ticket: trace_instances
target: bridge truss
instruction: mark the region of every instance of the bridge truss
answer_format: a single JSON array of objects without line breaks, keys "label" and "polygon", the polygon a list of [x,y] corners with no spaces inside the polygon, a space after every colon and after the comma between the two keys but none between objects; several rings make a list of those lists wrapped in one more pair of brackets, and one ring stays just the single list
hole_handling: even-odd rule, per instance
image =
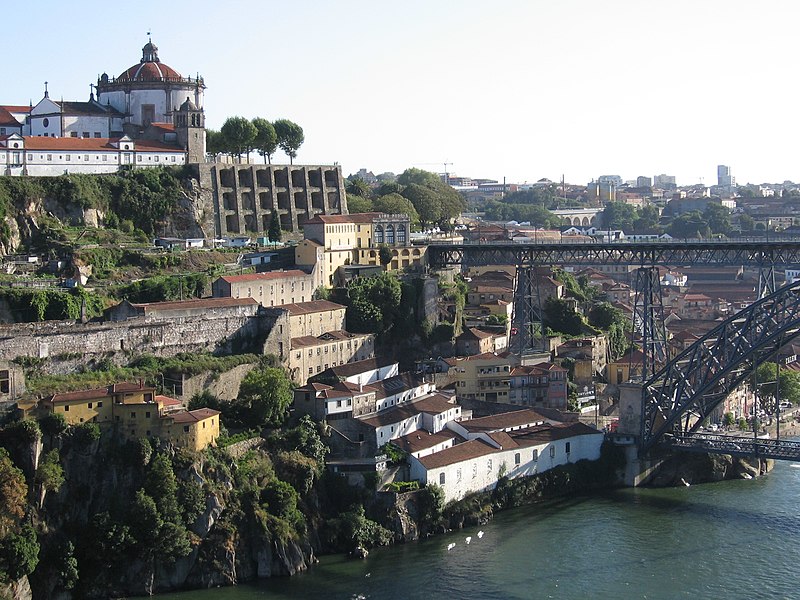
[{"label": "bridge truss", "polygon": [[702,337],[644,383],[642,390],[642,420],[640,442],[640,451],[645,452],[654,447],[665,435],[686,442],[688,436],[695,435],[705,420],[724,399],[750,376],[757,365],[772,358],[786,342],[800,335],[800,281],[762,298],[728,319]]},{"label": "bridge truss", "polygon": [[[769,271],[770,266],[779,265],[800,264],[800,241],[764,240],[747,241],[676,240],[669,242],[558,243],[536,244],[524,244],[485,242],[478,244],[431,244],[428,248],[428,260],[431,267],[504,265],[545,266],[559,265],[586,266],[605,264],[622,264],[648,267],[660,265],[681,266],[714,264],[758,267]],[[764,278],[761,287],[774,291],[774,270],[773,276]]]}]

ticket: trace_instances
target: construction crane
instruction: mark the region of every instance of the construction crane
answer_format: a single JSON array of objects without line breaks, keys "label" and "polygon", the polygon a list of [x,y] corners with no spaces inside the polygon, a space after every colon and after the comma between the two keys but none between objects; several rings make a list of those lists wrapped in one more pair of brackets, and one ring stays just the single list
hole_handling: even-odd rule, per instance
[{"label": "construction crane", "polygon": [[444,161],[437,163],[416,163],[415,166],[420,166],[443,165],[444,169],[445,183],[449,184],[449,179],[448,166],[452,166],[454,164],[451,162]]}]

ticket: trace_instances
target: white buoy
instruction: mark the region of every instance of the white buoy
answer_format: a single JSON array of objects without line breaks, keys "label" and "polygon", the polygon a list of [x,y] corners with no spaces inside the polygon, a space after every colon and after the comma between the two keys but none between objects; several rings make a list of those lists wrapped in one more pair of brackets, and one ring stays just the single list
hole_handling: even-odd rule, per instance
[{"label": "white buoy", "polygon": [[368,573],[364,576],[367,578],[369,578],[371,576],[371,572],[369,573]]},{"label": "white buoy", "polygon": [[470,544],[472,539],[472,537],[471,536],[467,536],[465,540],[467,544]]},{"label": "white buoy", "polygon": [[454,548],[456,544],[455,543],[451,543],[447,546],[447,550],[449,551],[453,548]]},{"label": "white buoy", "polygon": [[483,531],[479,531],[477,534],[477,536],[479,539],[483,537],[484,533]]}]

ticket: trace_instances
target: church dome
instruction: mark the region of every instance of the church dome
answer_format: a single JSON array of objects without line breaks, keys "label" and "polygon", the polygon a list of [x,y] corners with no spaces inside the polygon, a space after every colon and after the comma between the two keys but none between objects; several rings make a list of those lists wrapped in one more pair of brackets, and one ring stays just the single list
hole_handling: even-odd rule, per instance
[{"label": "church dome", "polygon": [[181,105],[179,109],[181,111],[196,111],[198,110],[195,104],[191,101],[189,97],[186,98],[186,99]]},{"label": "church dome", "polygon": [[161,62],[158,56],[158,47],[149,40],[148,42],[142,49],[142,58],[139,64],[134,65],[119,75],[117,82],[141,82],[181,80],[181,75],[176,71],[167,65]]}]

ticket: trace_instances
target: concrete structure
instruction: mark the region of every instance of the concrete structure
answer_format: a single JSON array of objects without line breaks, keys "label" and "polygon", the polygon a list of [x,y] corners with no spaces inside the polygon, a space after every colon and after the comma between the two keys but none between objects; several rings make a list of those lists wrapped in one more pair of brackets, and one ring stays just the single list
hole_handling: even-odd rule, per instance
[{"label": "concrete structure", "polygon": [[318,214],[338,214],[347,212],[346,198],[341,168],[335,165],[324,166],[274,165],[206,163],[200,165],[200,182],[202,187],[211,192],[216,217],[215,232],[218,237],[248,233],[265,235],[268,231],[273,212],[278,215],[282,230],[296,232]]},{"label": "concrete structure", "polygon": [[70,425],[93,422],[105,429],[111,429],[124,439],[159,438],[193,451],[199,451],[214,443],[219,436],[219,411],[206,408],[192,411],[181,410],[179,402],[167,397],[155,395],[155,388],[129,383],[118,383],[103,388],[56,394],[41,402],[41,406],[45,411],[62,414]]}]

